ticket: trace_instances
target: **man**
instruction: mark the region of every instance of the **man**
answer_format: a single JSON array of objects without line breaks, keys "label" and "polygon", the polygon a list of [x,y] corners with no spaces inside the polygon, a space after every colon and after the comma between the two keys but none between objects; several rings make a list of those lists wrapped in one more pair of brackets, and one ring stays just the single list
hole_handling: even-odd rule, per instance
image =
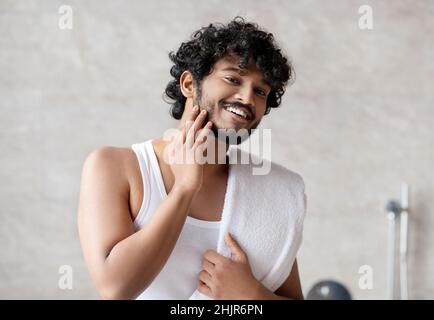
[{"label": "man", "polygon": [[249,255],[229,233],[224,238],[233,255],[229,259],[216,252],[217,235],[224,205],[230,165],[216,154],[215,161],[200,164],[197,157],[205,155],[204,147],[212,143],[218,148],[229,148],[226,140],[213,139],[221,129],[245,130],[250,131],[258,126],[263,116],[279,105],[286,85],[293,75],[292,67],[274,42],[272,34],[260,30],[256,24],[248,23],[238,17],[226,25],[210,25],[194,33],[191,40],[182,44],[176,54],[171,53],[170,57],[174,64],[170,72],[174,78],[166,87],[166,95],[172,99],[171,115],[180,120],[177,133],[169,139],[158,138],[127,148],[102,147],[92,152],[85,161],[82,176],[78,220],[82,250],[92,278],[101,297],[109,299],[188,299],[196,289],[210,298],[219,299],[303,299],[296,260],[292,265],[289,275],[276,291],[272,292],[254,277],[249,262]]}]

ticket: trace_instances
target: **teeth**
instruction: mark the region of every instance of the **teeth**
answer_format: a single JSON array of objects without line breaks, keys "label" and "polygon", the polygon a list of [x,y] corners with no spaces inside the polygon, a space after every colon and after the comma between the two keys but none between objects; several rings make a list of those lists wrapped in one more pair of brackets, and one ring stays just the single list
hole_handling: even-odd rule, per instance
[{"label": "teeth", "polygon": [[228,106],[226,109],[229,111],[241,116],[245,119],[247,119],[247,114],[242,110],[234,107]]}]

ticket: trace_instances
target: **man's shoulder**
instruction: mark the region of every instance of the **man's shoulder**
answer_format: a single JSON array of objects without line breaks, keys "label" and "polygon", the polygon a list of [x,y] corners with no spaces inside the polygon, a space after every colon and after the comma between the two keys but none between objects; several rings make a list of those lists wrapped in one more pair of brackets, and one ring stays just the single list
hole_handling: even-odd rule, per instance
[{"label": "man's shoulder", "polygon": [[273,171],[278,175],[281,176],[292,177],[290,178],[298,180],[301,182],[303,181],[303,180],[302,176],[298,173],[288,168],[281,164],[277,163],[273,161],[270,161],[272,170]]},{"label": "man's shoulder", "polygon": [[88,172],[88,174],[102,176],[110,176],[119,180],[129,181],[129,175],[134,165],[135,155],[131,148],[124,147],[104,146],[96,148],[88,153],[84,162],[83,170]]},{"label": "man's shoulder", "polygon": [[110,166],[117,166],[122,165],[126,162],[129,161],[134,154],[131,148],[122,147],[106,146],[102,146],[96,148],[89,152],[86,158],[85,162],[91,162],[95,163],[99,165]]},{"label": "man's shoulder", "polygon": [[236,152],[238,153],[237,158],[242,164],[243,159],[249,159],[246,162],[247,166],[244,166],[244,169],[249,171],[252,173],[256,171],[253,169],[263,168],[263,170],[256,170],[257,174],[255,175],[261,176],[265,179],[270,180],[285,180],[299,185],[304,188],[304,182],[302,176],[298,173],[294,171],[289,169],[281,164],[271,160],[249,152],[241,149],[237,149]]}]

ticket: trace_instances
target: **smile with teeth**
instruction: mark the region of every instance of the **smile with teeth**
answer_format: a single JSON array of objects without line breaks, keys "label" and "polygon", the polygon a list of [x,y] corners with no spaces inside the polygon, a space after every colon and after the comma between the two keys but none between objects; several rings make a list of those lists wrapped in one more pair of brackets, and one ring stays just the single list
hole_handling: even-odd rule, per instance
[{"label": "smile with teeth", "polygon": [[246,120],[248,120],[249,116],[244,110],[235,107],[229,106],[225,106],[225,110],[226,110],[239,116],[240,116]]}]

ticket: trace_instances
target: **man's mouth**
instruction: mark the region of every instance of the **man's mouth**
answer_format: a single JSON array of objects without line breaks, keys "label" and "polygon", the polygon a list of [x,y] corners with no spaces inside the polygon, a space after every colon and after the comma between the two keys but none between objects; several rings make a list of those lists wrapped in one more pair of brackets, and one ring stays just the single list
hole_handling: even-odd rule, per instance
[{"label": "man's mouth", "polygon": [[223,107],[224,110],[232,114],[234,119],[239,120],[237,121],[246,123],[252,119],[253,117],[251,113],[247,108],[243,107],[236,106],[229,104],[224,104]]}]

